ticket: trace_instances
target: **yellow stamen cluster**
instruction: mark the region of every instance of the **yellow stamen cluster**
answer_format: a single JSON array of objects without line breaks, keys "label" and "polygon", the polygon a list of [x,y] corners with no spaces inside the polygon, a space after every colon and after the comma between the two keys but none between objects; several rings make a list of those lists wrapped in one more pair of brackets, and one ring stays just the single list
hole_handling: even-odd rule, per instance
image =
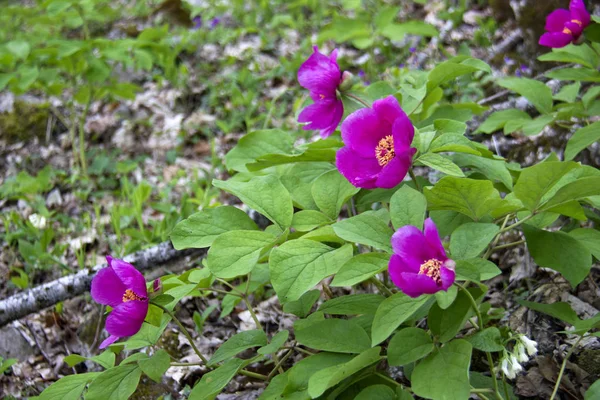
[{"label": "yellow stamen cluster", "polygon": [[571,22],[576,24],[580,26],[581,28],[583,24],[582,21],[576,19],[572,19],[574,20],[571,20]]},{"label": "yellow stamen cluster", "polygon": [[136,300],[139,301],[143,300],[143,298],[139,296],[130,289],[127,289],[124,294],[122,298],[122,301],[125,302],[132,301]]},{"label": "yellow stamen cluster", "polygon": [[572,31],[568,28],[565,27],[562,32],[563,33],[570,35],[573,35]]},{"label": "yellow stamen cluster", "polygon": [[441,285],[442,282],[441,277],[441,270],[442,262],[436,259],[428,260],[420,266],[419,274],[424,274],[430,277],[435,281],[437,285]]},{"label": "yellow stamen cluster", "polygon": [[390,134],[379,141],[378,145],[376,146],[375,151],[376,158],[380,166],[384,166],[388,164],[395,156],[393,137]]}]

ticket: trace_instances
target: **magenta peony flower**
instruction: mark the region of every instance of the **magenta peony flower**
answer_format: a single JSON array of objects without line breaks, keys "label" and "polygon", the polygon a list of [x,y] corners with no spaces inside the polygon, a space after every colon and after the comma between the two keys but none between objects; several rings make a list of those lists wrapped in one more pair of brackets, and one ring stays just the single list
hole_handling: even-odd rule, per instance
[{"label": "magenta peony flower", "polygon": [[100,344],[100,349],[105,348],[120,338],[133,335],[139,331],[148,312],[148,297],[145,279],[137,269],[129,263],[107,256],[108,267],[101,269],[92,280],[91,287],[91,295],[95,302],[113,307],[106,321],[106,329],[110,336]]},{"label": "magenta peony flower", "polygon": [[414,129],[409,119],[402,109],[394,96],[390,96],[374,102],[372,108],[364,108],[356,111],[347,117],[341,127],[343,141],[345,146],[336,153],[336,165],[341,174],[354,186],[367,189],[378,188],[392,188],[400,183],[406,175],[411,165],[412,157],[417,150],[410,147],[414,136]]},{"label": "magenta peony flower", "polygon": [[337,55],[337,50],[334,50],[329,57],[319,52],[315,45],[313,54],[301,65],[298,71],[298,80],[301,86],[309,90],[312,99],[314,103],[303,109],[298,118],[298,122],[304,123],[310,122],[302,128],[308,130],[320,130],[321,137],[325,138],[331,135],[336,129],[340,122],[343,115],[343,103],[337,96],[337,89],[342,81],[342,74],[336,61]]},{"label": "magenta peony flower", "polygon": [[545,28],[547,32],[540,37],[539,44],[547,47],[556,48],[560,48],[565,46],[572,42],[576,41],[581,35],[583,31],[590,23],[590,15],[586,9],[583,0],[571,0],[569,10],[563,9],[557,9],[547,16]]},{"label": "magenta peony flower", "polygon": [[397,230],[392,237],[391,242],[394,253],[390,260],[388,269],[392,281],[406,294],[411,297],[417,297],[423,294],[433,294],[441,290],[445,291],[455,282],[455,262],[447,257],[434,222],[429,218],[425,220],[423,232],[414,226],[405,226]]}]

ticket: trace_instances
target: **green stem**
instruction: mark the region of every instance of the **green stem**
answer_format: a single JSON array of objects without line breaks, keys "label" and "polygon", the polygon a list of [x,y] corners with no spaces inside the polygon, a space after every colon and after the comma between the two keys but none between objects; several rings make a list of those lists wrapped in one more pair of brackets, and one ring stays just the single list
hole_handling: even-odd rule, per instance
[{"label": "green stem", "polygon": [[71,103],[69,108],[71,121],[69,125],[69,137],[71,142],[72,148],[72,152],[74,164],[76,167],[78,158],[77,152],[77,148],[75,139],[75,135],[77,127],[75,109],[74,103]]},{"label": "green stem", "polygon": [[277,372],[278,371],[283,374],[283,370],[282,366],[285,361],[293,354],[293,349],[290,349],[275,366],[271,372],[269,374],[267,378],[268,378],[269,381],[273,376],[275,376]]},{"label": "green stem", "polygon": [[251,316],[255,323],[257,327],[257,329],[264,331],[264,330],[254,311],[252,306],[250,302],[246,296],[243,296],[244,303],[245,303],[247,308],[251,315]]},{"label": "green stem", "polygon": [[497,246],[496,246],[492,248],[492,252],[498,250],[506,248],[508,248],[520,245],[526,243],[526,240],[522,240],[514,242],[513,242]]},{"label": "green stem", "polygon": [[388,288],[380,281],[374,276],[370,278],[370,280],[379,290],[381,292],[387,296],[388,297],[392,296],[393,294],[393,292]]},{"label": "green stem", "polygon": [[205,291],[211,291],[217,293],[234,296],[239,297],[241,298],[242,296],[241,295],[234,292],[230,292],[223,290],[212,288],[202,288],[198,290]]},{"label": "green stem", "polygon": [[517,227],[522,224],[526,222],[535,216],[535,214],[533,213],[529,215],[520,220],[513,224],[503,228],[499,231],[497,235],[501,235],[500,234],[508,231]]},{"label": "green stem", "polygon": [[240,369],[239,374],[243,375],[257,379],[264,380],[268,380],[268,378],[266,375],[260,374],[245,370],[241,370]]},{"label": "green stem", "polygon": [[473,393],[493,393],[493,390],[491,389],[485,388],[481,389],[477,388],[471,388],[470,392]]},{"label": "green stem", "polygon": [[83,172],[83,175],[87,177],[87,165],[85,153],[85,123],[89,110],[92,96],[90,92],[90,99],[86,105],[83,113],[80,117],[79,122],[79,154],[82,172]]},{"label": "green stem", "polygon": [[302,353],[306,354],[310,356],[317,354],[312,352],[311,352],[300,347],[295,347],[296,350]]},{"label": "green stem", "polygon": [[377,372],[373,375],[375,375],[386,381],[401,387],[404,388],[403,385],[387,376],[378,372]]},{"label": "green stem", "polygon": [[355,100],[363,105],[368,108],[371,108],[371,105],[364,100],[353,94],[346,92],[344,92],[344,95]]},{"label": "green stem", "polygon": [[420,192],[422,192],[422,190],[417,180],[416,175],[415,175],[413,170],[411,166],[409,169],[409,174],[411,178],[415,185],[415,188]]},{"label": "green stem", "polygon": [[160,308],[170,316],[176,323],[188,340],[191,346],[195,352],[205,365],[208,365],[208,360],[204,357],[196,346],[189,332],[185,327],[174,314],[172,311],[159,304],[155,303],[150,303]]},{"label": "green stem", "polygon": [[236,288],[228,282],[222,279],[218,278],[215,280],[217,281],[228,287],[233,291],[236,292],[243,297],[244,295],[245,297],[245,293]]},{"label": "green stem", "polygon": [[582,334],[577,341],[571,348],[565,357],[561,366],[557,380],[554,389],[550,398],[550,400],[554,400],[560,386],[560,383],[566,367],[566,364],[568,360],[572,354],[574,350],[583,338]]}]

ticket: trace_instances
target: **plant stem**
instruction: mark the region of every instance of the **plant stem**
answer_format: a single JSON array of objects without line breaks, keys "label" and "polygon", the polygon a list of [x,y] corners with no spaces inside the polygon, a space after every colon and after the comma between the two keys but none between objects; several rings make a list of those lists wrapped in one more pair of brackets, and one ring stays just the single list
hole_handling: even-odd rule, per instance
[{"label": "plant stem", "polygon": [[373,375],[375,375],[388,382],[395,384],[395,385],[403,387],[403,385],[387,376],[378,372],[377,372]]},{"label": "plant stem", "polygon": [[355,100],[363,105],[368,108],[371,108],[371,106],[369,103],[362,99],[350,93],[346,92],[344,92],[344,95]]},{"label": "plant stem", "polygon": [[83,114],[79,117],[79,154],[82,172],[83,172],[83,175],[87,177],[87,165],[85,153],[85,123],[89,110],[92,98],[90,92],[90,98],[87,103],[84,110]]},{"label": "plant stem", "polygon": [[508,248],[520,245],[526,243],[526,240],[520,240],[518,241],[509,243],[497,246],[492,248],[492,252],[501,249]]},{"label": "plant stem", "polygon": [[200,291],[211,291],[217,293],[234,296],[238,297],[242,297],[241,295],[234,292],[230,292],[223,290],[212,288],[201,288]]},{"label": "plant stem", "polygon": [[264,330],[254,311],[252,306],[250,302],[246,296],[243,296],[244,303],[245,303],[248,310],[257,327],[257,329],[264,331]]},{"label": "plant stem", "polygon": [[[456,283],[456,284],[467,296],[476,314],[478,323],[478,331],[484,331],[483,319],[480,311],[479,306],[476,301],[466,287]],[[485,352],[489,366],[493,384],[494,390],[495,395],[498,400],[502,400],[499,390],[497,379],[492,356],[489,352]]]},{"label": "plant stem", "polygon": [[381,292],[388,297],[393,295],[393,292],[374,276],[370,278],[370,280],[379,290]]},{"label": "plant stem", "polygon": [[422,192],[422,189],[419,184],[415,175],[412,167],[410,167],[409,170],[409,174],[411,178],[415,185],[416,189],[420,192]]},{"label": "plant stem", "polygon": [[560,383],[566,367],[566,364],[568,360],[572,354],[574,350],[583,338],[582,334],[577,341],[571,348],[565,357],[561,366],[554,389],[550,398],[550,400],[554,400],[560,386]]},{"label": "plant stem", "polygon": [[222,279],[218,278],[216,280],[236,292],[243,297],[245,294],[241,291],[233,286],[228,282]]},{"label": "plant stem", "polygon": [[282,366],[285,361],[292,355],[294,349],[290,349],[275,366],[271,372],[269,374],[267,378],[268,378],[269,381],[273,376],[275,376],[277,371],[278,371],[283,374],[283,370]]},{"label": "plant stem", "polygon": [[185,327],[174,314],[174,313],[163,306],[159,304],[155,303],[150,303],[160,308],[170,316],[176,323],[188,340],[191,346],[195,352],[205,365],[209,364],[208,363],[207,359],[204,357],[196,346],[189,332]]},{"label": "plant stem", "polygon": [[295,347],[296,350],[300,352],[308,355],[311,356],[315,354],[317,354],[312,352],[311,352],[300,347]]},{"label": "plant stem", "polygon": [[268,377],[265,375],[245,370],[244,371],[243,369],[239,371],[239,374],[254,378],[262,380],[268,380]]},{"label": "plant stem", "polygon": [[503,228],[499,231],[497,235],[501,235],[500,234],[508,231],[515,228],[520,225],[534,217],[535,213],[534,215],[533,213],[529,215],[520,220],[513,224]]}]

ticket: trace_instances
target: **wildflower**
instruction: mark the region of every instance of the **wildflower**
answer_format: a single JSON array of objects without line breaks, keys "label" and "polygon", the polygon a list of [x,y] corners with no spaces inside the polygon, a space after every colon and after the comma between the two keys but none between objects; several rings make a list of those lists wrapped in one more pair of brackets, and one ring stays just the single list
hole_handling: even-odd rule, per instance
[{"label": "wildflower", "polygon": [[107,256],[108,267],[101,269],[92,280],[91,287],[91,297],[98,303],[110,306],[113,308],[106,320],[106,329],[110,335],[100,346],[101,350],[122,337],[133,335],[139,331],[148,311],[148,295],[144,276],[133,266],[126,262]]},{"label": "wildflower", "polygon": [[36,229],[40,229],[41,230],[46,228],[47,224],[47,220],[44,216],[37,214],[31,214],[28,219],[31,223]]},{"label": "wildflower", "polygon": [[390,260],[388,269],[392,281],[406,294],[411,297],[417,297],[423,294],[432,294],[442,290],[446,291],[455,281],[455,262],[447,257],[435,224],[429,217],[424,223],[423,232],[414,226],[407,225],[396,231],[392,237],[391,242],[394,253]]},{"label": "wildflower", "polygon": [[319,129],[321,137],[325,138],[331,135],[335,131],[341,120],[343,115],[343,105],[341,100],[337,96],[337,90],[342,81],[342,74],[336,61],[337,55],[337,50],[334,50],[329,57],[319,52],[315,45],[313,54],[300,66],[298,73],[298,80],[301,86],[309,90],[314,104],[307,106],[300,114],[298,118],[299,122],[304,123],[308,122],[302,129],[309,130]]},{"label": "wildflower", "polygon": [[220,18],[218,17],[216,17],[212,19],[210,25],[210,29],[212,29],[216,28],[216,26],[220,24]]},{"label": "wildflower", "polygon": [[505,56],[504,59],[504,63],[509,66],[514,65],[515,63],[515,61],[509,57],[507,56]]},{"label": "wildflower", "polygon": [[392,188],[400,183],[406,175],[411,165],[412,157],[417,150],[410,147],[414,136],[414,129],[409,119],[400,106],[395,97],[391,96],[374,102],[372,108],[364,108],[356,111],[348,116],[341,126],[342,138],[345,146],[338,151],[336,157],[336,165],[342,175],[352,184],[357,187],[369,189],[374,188]]},{"label": "wildflower", "polygon": [[414,53],[416,52],[416,48],[414,47],[410,47],[409,49],[410,53]]},{"label": "wildflower", "polygon": [[194,24],[193,28],[196,29],[200,29],[202,26],[202,19],[201,15],[196,15],[192,20],[193,24]]},{"label": "wildflower", "polygon": [[505,352],[502,359],[500,364],[500,368],[504,374],[508,379],[514,379],[523,369],[514,355],[510,355]]},{"label": "wildflower", "polygon": [[530,339],[526,336],[524,335],[520,335],[519,339],[525,347],[528,354],[531,356],[535,355],[537,352],[537,342],[534,341]]},{"label": "wildflower", "polygon": [[517,356],[518,363],[519,362],[527,362],[529,359],[525,351],[525,347],[522,343],[518,343],[515,347],[514,351]]},{"label": "wildflower", "polygon": [[563,9],[557,9],[547,16],[545,28],[547,32],[540,37],[539,44],[543,46],[554,48],[560,48],[565,46],[572,42],[575,42],[581,35],[583,31],[590,23],[590,15],[586,9],[583,0],[571,0],[569,10]]}]

